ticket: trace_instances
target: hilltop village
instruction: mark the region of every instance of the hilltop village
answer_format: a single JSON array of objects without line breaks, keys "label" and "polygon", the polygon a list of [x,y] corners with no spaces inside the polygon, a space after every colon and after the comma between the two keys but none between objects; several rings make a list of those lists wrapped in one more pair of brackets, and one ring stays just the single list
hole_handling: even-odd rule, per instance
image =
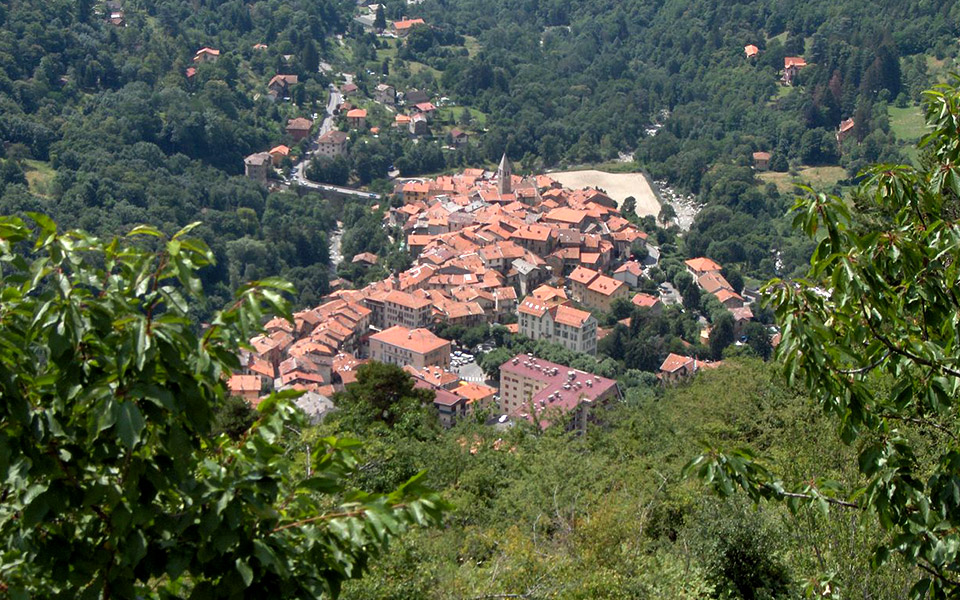
[{"label": "hilltop village", "polygon": [[[517,177],[505,155],[495,172],[475,168],[437,179],[399,183],[396,190],[403,203],[384,212],[384,227],[403,230],[413,266],[360,289],[337,289],[317,307],[296,313],[293,323],[278,318],[266,323],[266,333],[249,341],[253,350],[242,357],[243,369],[228,382],[232,392],[253,402],[271,390],[298,389],[306,392],[299,403],[317,419],[335,408],[330,397],[355,379],[358,366],[370,360],[401,366],[419,386],[433,390],[440,421],[447,426],[479,409],[490,412],[499,424],[520,418],[544,426],[563,416],[571,427],[585,428],[591,408],[621,396],[616,381],[523,354],[512,357],[499,367],[499,388],[476,367],[469,349],[433,333],[437,326],[465,326],[506,323],[510,334],[557,344],[573,352],[595,355],[598,341],[611,330],[599,327],[596,315],[609,313],[619,300],[655,313],[679,299],[637,291],[658,253],[645,232],[621,214],[616,202],[598,189],[567,190],[548,176]],[[734,315],[737,331],[754,317],[747,302],[721,275],[721,266],[706,257],[687,261],[687,270],[704,292],[711,294]],[[664,384],[676,382],[713,363],[671,353],[661,366],[658,376]],[[377,264],[379,256],[362,252],[351,261]]]}]

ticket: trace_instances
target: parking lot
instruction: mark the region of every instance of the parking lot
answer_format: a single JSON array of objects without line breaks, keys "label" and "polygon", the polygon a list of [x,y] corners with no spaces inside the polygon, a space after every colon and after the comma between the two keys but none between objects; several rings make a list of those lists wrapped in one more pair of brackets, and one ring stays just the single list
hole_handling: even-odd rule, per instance
[{"label": "parking lot", "polygon": [[470,382],[483,383],[484,379],[483,373],[476,361],[476,357],[471,352],[456,350],[451,353],[451,370],[459,375],[462,380]]}]

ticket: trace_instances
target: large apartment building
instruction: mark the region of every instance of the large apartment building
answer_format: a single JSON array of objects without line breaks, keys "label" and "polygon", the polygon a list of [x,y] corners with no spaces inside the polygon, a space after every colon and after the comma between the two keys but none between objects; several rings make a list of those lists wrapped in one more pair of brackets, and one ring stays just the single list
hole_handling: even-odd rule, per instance
[{"label": "large apartment building", "polygon": [[531,354],[520,354],[500,366],[500,409],[512,416],[529,420],[544,428],[565,415],[571,415],[569,428],[582,430],[586,428],[592,409],[622,396],[616,381],[533,357]]},{"label": "large apartment building", "polygon": [[386,292],[379,292],[366,297],[363,301],[366,307],[372,311],[371,318],[371,324],[376,328],[385,329],[396,325],[400,325],[409,329],[415,329],[430,326],[433,317],[431,301],[396,289]]},{"label": "large apartment building", "polygon": [[418,369],[423,369],[429,366],[437,366],[445,369],[449,367],[451,346],[450,342],[438,337],[426,329],[410,329],[397,325],[369,337],[371,359],[379,362],[401,366],[409,365]]},{"label": "large apartment building", "polygon": [[597,348],[597,321],[590,313],[565,305],[545,302],[531,295],[518,306],[518,315],[519,333],[533,340],[543,339],[561,345],[575,352],[581,352],[594,355]]}]

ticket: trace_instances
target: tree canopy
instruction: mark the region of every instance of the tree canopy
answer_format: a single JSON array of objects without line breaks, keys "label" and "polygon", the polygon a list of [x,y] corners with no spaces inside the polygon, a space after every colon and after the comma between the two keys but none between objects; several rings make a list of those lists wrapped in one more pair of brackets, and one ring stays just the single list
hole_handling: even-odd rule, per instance
[{"label": "tree canopy", "polygon": [[267,311],[291,318],[286,299],[291,285],[273,279],[243,285],[230,307],[217,312],[201,332],[188,317],[188,306],[203,293],[196,270],[212,264],[213,253],[184,229],[168,238],[152,227],[138,227],[124,237],[104,241],[79,231],[58,232],[50,218],[34,213],[35,227],[18,218],[0,217],[0,260],[3,266],[0,319],[0,478],[4,482],[0,516],[0,596],[15,598],[222,598],[269,594],[281,597],[336,596],[344,580],[359,577],[390,540],[410,525],[438,523],[444,504],[421,484],[420,474],[381,494],[371,494],[352,488],[347,479],[355,470],[355,440],[326,437],[304,451],[296,433],[305,423],[289,392],[273,394],[259,404],[256,422],[236,439],[211,433],[217,423],[215,413],[227,400],[225,378],[239,369],[238,352],[247,339],[258,333]]},{"label": "tree canopy", "polygon": [[958,342],[960,335],[960,300],[956,292],[960,271],[960,80],[925,93],[927,122],[933,131],[921,141],[926,155],[920,167],[879,165],[867,170],[852,210],[841,198],[820,194],[797,201],[795,224],[818,243],[805,279],[771,281],[766,287],[784,332],[778,351],[790,379],[808,390],[837,424],[841,441],[856,446],[861,485],[843,486],[827,477],[784,483],[773,470],[748,449],[726,454],[714,451],[695,460],[689,465],[725,495],[740,485],[754,498],[786,499],[797,511],[806,504],[864,511],[874,516],[888,537],[874,546],[874,563],[883,564],[895,552],[925,572],[912,588],[913,597],[948,598],[960,593],[960,431],[957,414],[960,385]]}]

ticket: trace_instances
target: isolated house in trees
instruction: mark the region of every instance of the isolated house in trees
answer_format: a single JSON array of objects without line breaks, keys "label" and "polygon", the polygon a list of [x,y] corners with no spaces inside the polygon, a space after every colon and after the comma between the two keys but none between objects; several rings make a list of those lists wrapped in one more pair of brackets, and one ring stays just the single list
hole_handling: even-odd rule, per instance
[{"label": "isolated house in trees", "polygon": [[278,74],[273,77],[268,84],[268,87],[270,95],[275,98],[289,97],[291,88],[298,83],[298,75]]},{"label": "isolated house in trees", "polygon": [[698,278],[707,273],[715,272],[718,273],[722,270],[722,266],[709,258],[701,257],[691,259],[684,261],[688,271],[694,278]]},{"label": "isolated house in trees", "polygon": [[323,156],[330,157],[335,157],[340,156],[346,153],[347,147],[348,135],[344,132],[332,129],[319,138],[317,153]]},{"label": "isolated house in trees", "polygon": [[836,136],[838,144],[840,144],[854,132],[855,122],[853,118],[849,118],[840,123]]},{"label": "isolated house in trees", "polygon": [[698,362],[693,358],[670,353],[660,366],[659,376],[662,383],[667,384],[676,383],[685,379],[693,375],[698,369]]},{"label": "isolated house in trees", "polygon": [[408,19],[405,18],[394,22],[391,26],[395,34],[399,37],[405,37],[416,28],[426,26],[425,22],[422,18]]},{"label": "isolated house in trees", "polygon": [[634,295],[631,301],[636,307],[649,309],[654,314],[659,314],[662,312],[663,306],[662,302],[659,297],[640,292]]},{"label": "isolated house in trees", "polygon": [[783,80],[786,85],[790,85],[792,86],[796,76],[802,68],[808,65],[803,57],[784,57],[784,69]]},{"label": "isolated house in trees", "polygon": [[759,151],[761,152],[754,152],[752,156],[753,156],[753,162],[754,166],[757,170],[764,171],[768,170],[771,157],[771,154],[768,152]]},{"label": "isolated house in trees", "polygon": [[430,101],[430,96],[425,92],[415,89],[409,89],[404,95],[404,101],[407,106],[410,106]]},{"label": "isolated house in trees", "polygon": [[216,62],[220,55],[220,50],[205,47],[198,50],[193,60],[195,63],[200,64],[212,62]]},{"label": "isolated house in trees", "polygon": [[246,177],[262,183],[266,183],[270,166],[272,163],[272,159],[270,153],[262,152],[247,156],[244,161]]},{"label": "isolated house in trees", "polygon": [[467,133],[457,128],[453,128],[450,132],[451,141],[453,146],[457,148],[465,145],[468,141],[469,137]]},{"label": "isolated house in trees", "polygon": [[410,119],[408,127],[410,134],[417,136],[428,135],[429,131],[428,120],[423,114],[414,114]]},{"label": "isolated house in trees", "polygon": [[299,141],[308,137],[312,126],[312,122],[311,120],[301,117],[289,120],[286,129],[287,133],[296,141]]},{"label": "isolated house in trees", "polygon": [[430,102],[422,102],[414,105],[413,110],[414,114],[421,114],[426,117],[427,121],[431,121],[435,115],[437,110],[435,105]]},{"label": "isolated house in trees", "polygon": [[753,58],[757,56],[759,52],[758,46],[752,45],[745,45],[744,50],[745,54],[748,59]]}]

